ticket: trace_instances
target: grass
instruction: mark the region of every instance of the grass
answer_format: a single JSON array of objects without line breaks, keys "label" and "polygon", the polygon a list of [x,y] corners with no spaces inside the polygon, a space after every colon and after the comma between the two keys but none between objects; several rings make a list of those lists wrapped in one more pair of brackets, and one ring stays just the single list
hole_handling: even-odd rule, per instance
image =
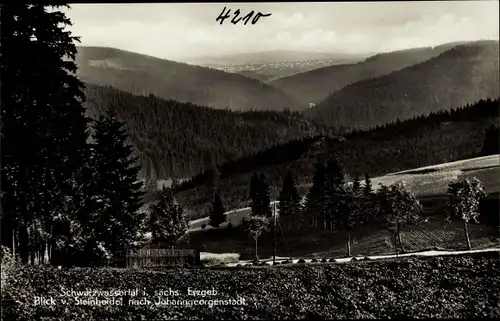
[{"label": "grass", "polygon": [[208,265],[215,265],[223,263],[225,264],[238,262],[240,257],[240,254],[236,253],[215,253],[201,252],[200,255],[200,259],[203,264]]},{"label": "grass", "polygon": [[[347,233],[343,232],[333,232],[328,230],[310,229],[299,235],[293,235],[289,233],[278,231],[277,251],[276,255],[286,257],[318,257],[337,258],[346,256]],[[466,245],[462,222],[454,219],[450,224],[446,224],[443,215],[434,215],[428,216],[428,222],[413,226],[405,226],[402,231],[402,239],[405,250],[412,251],[434,248],[453,249],[451,250],[465,249]],[[239,226],[231,229],[214,229],[205,231],[199,230],[190,233],[190,243],[182,245],[188,248],[199,248],[203,251],[215,253],[241,253],[240,259],[245,260],[255,258],[254,242]],[[351,249],[353,255],[382,255],[395,253],[393,234],[387,230],[382,230],[372,227],[363,227],[353,231]],[[469,230],[472,247],[476,249],[491,247],[499,244],[499,230],[487,224],[470,224]],[[273,245],[272,234],[268,232],[262,235],[258,245],[259,257],[269,257],[273,255]],[[440,210],[439,205],[434,205],[434,210]]]}]

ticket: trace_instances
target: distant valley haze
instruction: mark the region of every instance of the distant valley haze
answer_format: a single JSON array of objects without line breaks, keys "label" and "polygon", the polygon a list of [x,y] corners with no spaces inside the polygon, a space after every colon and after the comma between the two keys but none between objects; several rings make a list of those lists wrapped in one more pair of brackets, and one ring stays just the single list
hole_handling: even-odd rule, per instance
[{"label": "distant valley haze", "polygon": [[[66,12],[73,23],[72,32],[81,38],[81,45],[112,47],[175,61],[186,62],[209,57],[233,59],[245,64],[256,63],[255,53],[272,53],[268,62],[276,62],[276,55],[289,60],[288,53],[297,60],[318,59],[323,55],[364,55],[420,47],[435,46],[451,42],[499,38],[499,1],[456,1],[404,2],[316,3],[209,3],[75,4]],[[240,8],[241,16],[251,11],[273,14],[268,17],[261,19],[255,25],[231,24],[228,18],[222,26],[216,20],[224,7],[233,11]],[[248,55],[248,61],[240,59]],[[267,63],[261,59],[258,63]]]}]

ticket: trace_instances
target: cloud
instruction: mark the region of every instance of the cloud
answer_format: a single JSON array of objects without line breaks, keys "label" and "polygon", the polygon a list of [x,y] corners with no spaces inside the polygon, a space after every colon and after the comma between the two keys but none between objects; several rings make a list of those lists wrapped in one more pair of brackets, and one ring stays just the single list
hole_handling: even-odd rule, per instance
[{"label": "cloud", "polygon": [[[248,51],[279,50],[291,50],[369,52],[396,50],[419,46],[430,46],[452,41],[483,39],[499,39],[498,1],[444,1],[446,2],[328,3],[260,3],[244,4],[240,3],[224,4],[169,3],[146,4],[74,4],[67,14],[74,24],[72,28],[73,34],[81,37],[82,45],[110,46],[165,58],[181,60],[186,56],[224,54]],[[233,11],[240,7],[242,16],[251,11],[273,14],[269,17],[261,18],[256,25],[231,24],[228,20],[222,25],[214,21],[224,6]]]}]

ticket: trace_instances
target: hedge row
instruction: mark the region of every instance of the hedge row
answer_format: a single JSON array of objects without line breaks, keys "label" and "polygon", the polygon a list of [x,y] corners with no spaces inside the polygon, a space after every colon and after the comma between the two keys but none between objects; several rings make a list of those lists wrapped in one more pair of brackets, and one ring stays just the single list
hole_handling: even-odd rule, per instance
[{"label": "hedge row", "polygon": [[[403,259],[380,262],[358,262],[340,265],[295,265],[279,268],[218,270],[204,269],[174,269],[162,272],[132,270],[79,268],[67,269],[19,267],[14,278],[9,279],[8,289],[2,293],[5,320],[72,320],[76,321],[106,320],[233,319],[302,319],[311,317],[332,319],[345,318],[395,318],[399,317],[440,318],[500,317],[500,269],[497,251],[477,255]],[[146,296],[155,303],[158,290],[169,290],[169,288],[179,293],[174,300],[195,299],[187,294],[188,288],[203,290],[215,289],[216,295],[197,298],[202,299],[246,299],[243,305],[215,305],[210,308],[207,301],[201,306],[162,306],[148,305],[128,306],[88,306],[71,303],[74,298],[62,295],[71,289],[78,290],[140,289],[140,296]],[[51,297],[57,302],[54,306],[34,306],[35,296]],[[65,305],[61,303],[61,298],[69,301]],[[123,300],[127,303],[127,297],[119,296]]]}]

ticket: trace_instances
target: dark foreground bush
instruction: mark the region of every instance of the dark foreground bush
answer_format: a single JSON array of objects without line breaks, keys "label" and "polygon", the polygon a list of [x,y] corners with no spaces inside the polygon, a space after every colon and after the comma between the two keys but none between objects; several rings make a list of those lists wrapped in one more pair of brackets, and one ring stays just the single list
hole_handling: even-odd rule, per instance
[{"label": "dark foreground bush", "polygon": [[[161,272],[131,270],[82,268],[66,269],[23,267],[18,269],[7,290],[2,296],[9,295],[10,319],[22,321],[41,320],[72,320],[77,321],[100,320],[236,319],[291,319],[320,318],[327,319],[350,318],[446,318],[499,317],[500,289],[494,285],[500,283],[500,269],[497,251],[492,253],[471,256],[431,258],[413,258],[394,262],[360,261],[355,264],[329,265],[292,265],[280,268],[215,270],[205,269],[173,269]],[[76,305],[75,294],[68,291],[139,289],[138,296],[126,296],[122,294],[115,296],[120,305],[114,306],[108,305],[100,306]],[[208,301],[196,306],[170,305],[154,305],[161,290],[167,291],[168,299],[181,304],[181,300],[204,299]],[[188,297],[188,288],[200,290],[215,290],[217,294],[204,297]],[[213,308],[208,308],[211,300],[234,299],[243,305],[218,305],[212,300]],[[34,305],[37,297],[55,300],[53,305]],[[133,305],[134,301],[145,297],[151,304]],[[100,299],[111,299],[109,295]],[[173,294],[169,290],[178,292]]]}]

